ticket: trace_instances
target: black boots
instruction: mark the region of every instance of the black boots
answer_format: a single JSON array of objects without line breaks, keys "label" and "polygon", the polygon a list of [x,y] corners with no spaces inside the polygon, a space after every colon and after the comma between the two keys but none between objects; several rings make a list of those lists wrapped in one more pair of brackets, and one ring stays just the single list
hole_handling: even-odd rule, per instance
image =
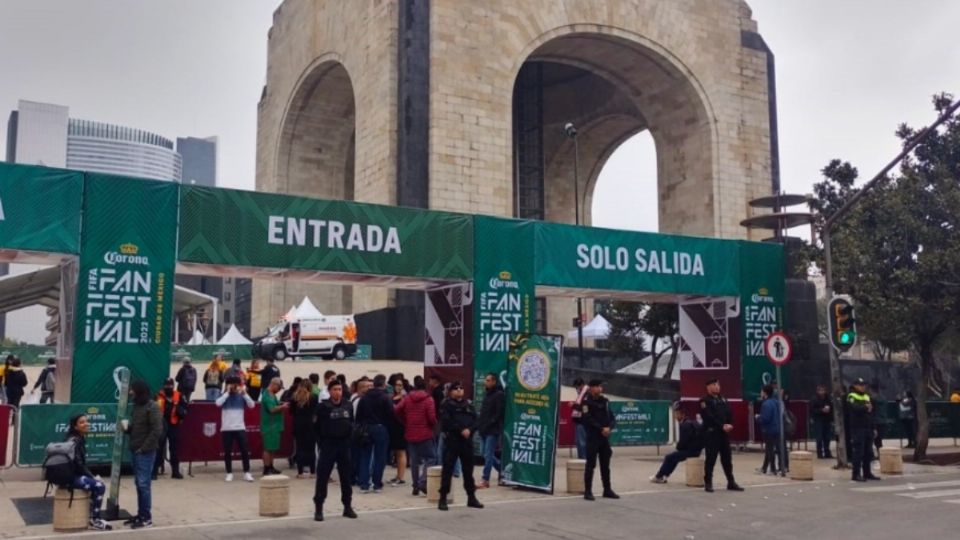
[{"label": "black boots", "polygon": [[611,489],[605,489],[603,493],[603,498],[614,499],[620,499],[620,496],[617,494]]},{"label": "black boots", "polygon": [[729,483],[727,487],[727,490],[732,491],[736,491],[740,492],[744,491],[744,488],[738,485],[737,483],[733,482],[734,483]]},{"label": "black boots", "polygon": [[589,491],[585,491],[584,494],[584,499],[588,501],[594,501],[595,499],[594,495]]},{"label": "black boots", "polygon": [[449,509],[448,506],[445,495],[440,497],[438,504],[438,509],[442,511],[446,511]]},{"label": "black boots", "polygon": [[357,519],[357,515],[353,509],[349,506],[348,506],[344,508],[343,513],[343,517],[349,518],[352,519]]},{"label": "black boots", "polygon": [[320,506],[316,506],[315,509],[314,517],[314,521],[320,522],[324,521],[324,517],[322,507]]},{"label": "black boots", "polygon": [[485,506],[479,502],[475,495],[469,495],[468,498],[467,506],[471,508],[481,509]]}]

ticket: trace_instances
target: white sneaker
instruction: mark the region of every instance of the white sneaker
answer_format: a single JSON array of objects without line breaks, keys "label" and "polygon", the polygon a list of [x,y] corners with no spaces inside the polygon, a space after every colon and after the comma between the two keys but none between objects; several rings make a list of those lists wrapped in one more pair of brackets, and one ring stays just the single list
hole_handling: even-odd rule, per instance
[{"label": "white sneaker", "polygon": [[233,475],[232,473],[228,473],[225,478],[225,481],[228,482],[232,482],[233,480]]},{"label": "white sneaker", "polygon": [[249,482],[253,482],[255,481],[253,476],[249,472],[245,472],[243,477],[244,481]]}]

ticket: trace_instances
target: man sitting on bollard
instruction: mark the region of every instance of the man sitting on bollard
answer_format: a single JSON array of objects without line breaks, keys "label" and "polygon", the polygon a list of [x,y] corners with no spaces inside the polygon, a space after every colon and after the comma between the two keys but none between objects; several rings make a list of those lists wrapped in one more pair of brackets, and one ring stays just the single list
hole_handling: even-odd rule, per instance
[{"label": "man sitting on bollard", "polygon": [[660,468],[656,475],[651,478],[651,482],[659,484],[667,484],[667,479],[679,463],[691,458],[695,458],[699,456],[703,448],[703,440],[700,425],[686,414],[681,407],[681,403],[678,401],[673,403],[674,418],[679,424],[679,437],[675,451],[666,455]]}]

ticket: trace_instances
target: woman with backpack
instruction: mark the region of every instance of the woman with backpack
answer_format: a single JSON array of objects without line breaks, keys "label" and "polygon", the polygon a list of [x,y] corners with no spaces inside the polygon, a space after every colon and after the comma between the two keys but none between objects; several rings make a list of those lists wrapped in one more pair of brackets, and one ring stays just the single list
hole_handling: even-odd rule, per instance
[{"label": "woman with backpack", "polygon": [[95,530],[112,530],[112,526],[101,518],[101,508],[105,492],[105,484],[89,470],[86,464],[85,438],[90,428],[87,416],[83,414],[79,414],[70,418],[66,441],[74,445],[74,458],[70,468],[73,475],[72,488],[87,491],[90,496],[90,518],[88,524],[89,528]]},{"label": "woman with backpack", "polygon": [[203,378],[205,393],[205,397],[207,401],[215,401],[221,396],[224,379],[224,371],[219,354],[209,365],[204,373]]}]

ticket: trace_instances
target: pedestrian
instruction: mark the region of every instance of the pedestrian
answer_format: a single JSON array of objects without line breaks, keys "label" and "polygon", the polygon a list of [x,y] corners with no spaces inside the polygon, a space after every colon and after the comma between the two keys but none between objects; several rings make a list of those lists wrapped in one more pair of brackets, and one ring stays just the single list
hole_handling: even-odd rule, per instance
[{"label": "pedestrian", "polygon": [[832,401],[824,385],[818,385],[816,388],[816,394],[810,402],[810,415],[813,421],[816,442],[817,454],[818,458],[823,459],[833,459],[830,448],[831,440],[833,436],[833,424],[834,418]]},{"label": "pedestrian", "polygon": [[242,367],[242,361],[238,358],[233,360],[232,365],[228,368],[224,374],[225,379],[236,377],[240,379],[245,386],[247,380],[245,372]]},{"label": "pedestrian", "polygon": [[328,370],[324,372],[323,378],[323,382],[320,386],[319,391],[319,397],[320,401],[324,401],[330,398],[328,389],[329,383],[333,381],[337,376],[336,371]]},{"label": "pedestrian", "polygon": [[874,456],[878,456],[883,445],[883,439],[885,434],[887,418],[886,419],[887,402],[883,397],[877,384],[872,384],[869,393],[871,399],[873,423],[873,439],[872,443],[876,450]]},{"label": "pedestrian", "polygon": [[343,399],[348,402],[351,401],[351,392],[348,388],[347,382],[345,374],[341,373],[336,375],[336,381],[340,382],[343,393]]},{"label": "pedestrian", "polygon": [[491,372],[487,374],[484,381],[485,389],[485,395],[481,407],[477,428],[482,440],[484,465],[482,471],[481,481],[477,486],[482,489],[489,488],[492,470],[496,469],[498,476],[498,480],[502,480],[501,462],[496,455],[503,429],[506,402],[504,388],[500,385],[497,375]]},{"label": "pedestrian", "polygon": [[35,391],[39,388],[41,392],[40,403],[53,403],[56,384],[56,359],[52,357],[47,359],[47,366],[44,367],[35,383],[32,390]]},{"label": "pedestrian", "polygon": [[152,399],[150,389],[144,380],[136,380],[130,385],[133,405],[129,421],[123,427],[129,435],[129,447],[131,451],[137,496],[137,515],[124,523],[134,529],[153,527],[151,482],[160,440],[163,432],[163,421],[161,412],[156,402]]},{"label": "pedestrian", "polygon": [[221,396],[223,385],[225,380],[224,376],[224,372],[221,368],[221,363],[219,355],[211,361],[203,375],[205,391],[205,397],[207,401],[215,401]]},{"label": "pedestrian", "polygon": [[192,364],[190,357],[184,359],[183,364],[176,374],[175,379],[178,391],[186,402],[189,402],[194,391],[195,391],[198,378],[196,369]]},{"label": "pedestrian", "polygon": [[95,530],[112,530],[112,526],[101,518],[101,511],[103,499],[105,492],[105,485],[101,479],[90,471],[86,463],[86,452],[85,439],[90,427],[87,416],[81,413],[70,418],[66,440],[74,442],[74,457],[73,466],[74,476],[72,484],[73,489],[80,489],[88,492],[90,496],[88,528]]},{"label": "pedestrian", "polygon": [[464,385],[458,381],[450,385],[449,397],[440,405],[440,423],[445,441],[442,459],[441,484],[439,496],[438,509],[442,511],[448,511],[447,496],[450,492],[455,463],[459,460],[462,465],[464,488],[468,497],[467,506],[480,509],[484,507],[476,497],[476,487],[473,474],[473,445],[472,438],[476,428],[477,414],[471,402],[464,398]]},{"label": "pedestrian", "polygon": [[318,473],[316,480],[314,498],[315,508],[314,521],[324,521],[323,507],[327,494],[330,479],[334,465],[336,465],[340,482],[341,500],[344,507],[343,516],[354,520],[358,517],[352,507],[351,464],[351,443],[354,427],[353,407],[343,396],[343,387],[338,380],[332,379],[327,388],[330,398],[319,404],[316,415],[316,430],[321,440],[321,449],[319,461],[317,465]]},{"label": "pedestrian", "polygon": [[293,423],[293,430],[296,450],[295,457],[298,473],[296,478],[304,478],[305,470],[309,470],[310,478],[315,476],[317,460],[316,454],[317,436],[315,429],[315,418],[319,401],[313,394],[309,383],[300,383],[294,390],[292,398],[289,402]]},{"label": "pedestrian", "polygon": [[[437,453],[438,459],[442,461],[445,450],[445,442],[446,438],[443,433],[442,426],[439,426],[439,435],[437,439]],[[450,397],[452,382],[447,382],[442,387],[442,396],[440,402],[441,404]],[[461,463],[459,459],[457,459],[454,466],[453,475],[456,479],[461,477],[462,469]],[[438,408],[438,420],[440,417],[440,413]]]},{"label": "pedestrian", "polygon": [[311,393],[318,398],[319,402],[324,400],[322,397],[323,391],[320,385],[320,375],[317,373],[312,373],[308,375],[308,381],[309,379]]},{"label": "pedestrian", "polygon": [[761,391],[762,402],[760,408],[760,412],[757,416],[763,438],[765,454],[763,463],[758,472],[765,474],[770,473],[776,475],[785,473],[783,458],[784,449],[781,444],[781,418],[783,413],[781,405],[774,395],[774,389],[772,385],[764,385]]},{"label": "pedestrian", "polygon": [[372,444],[366,446],[362,448],[360,459],[359,477],[361,493],[369,493],[372,489],[375,494],[381,492],[383,487],[383,477],[390,440],[387,426],[394,414],[392,404],[385,391],[386,379],[383,375],[377,375],[374,379],[372,388],[360,399],[357,407],[356,422],[366,430]]},{"label": "pedestrian", "polygon": [[280,402],[279,395],[282,388],[282,381],[278,376],[270,381],[262,397],[261,414],[261,430],[263,445],[263,454],[264,476],[282,474],[273,465],[274,454],[279,451],[284,425],[284,413],[289,408],[290,402]]},{"label": "pedestrian", "polygon": [[281,374],[280,369],[276,365],[276,361],[272,358],[267,361],[266,365],[261,372],[261,381],[267,384],[275,378],[280,378]]},{"label": "pedestrian", "polygon": [[372,387],[372,382],[368,377],[364,376],[355,382],[356,387],[351,397],[350,402],[353,408],[354,416],[354,423],[357,424],[357,437],[354,437],[351,442],[351,460],[353,476],[351,484],[360,487],[360,464],[362,455],[365,447],[372,444],[364,428],[357,423],[357,413],[359,409],[359,403],[362,398]]},{"label": "pedestrian", "polygon": [[262,371],[263,371],[260,360],[255,358],[251,360],[251,364],[246,374],[246,381],[247,391],[253,401],[259,401],[262,389],[262,385],[263,381],[262,376]]},{"label": "pedestrian", "polygon": [[[393,458],[394,463],[397,469],[397,476],[389,481],[390,487],[401,487],[406,484],[405,479],[407,464],[407,445],[403,426],[394,414],[388,418],[388,422],[387,426],[390,439],[389,448]],[[392,384],[387,383],[389,388],[391,385],[394,390],[391,396],[391,402],[395,410],[407,395],[407,391],[404,385],[402,376],[397,375]]]},{"label": "pedestrian", "polygon": [[866,383],[862,378],[858,378],[852,385],[852,391],[848,394],[847,399],[850,415],[850,426],[852,445],[852,465],[853,469],[852,480],[858,482],[863,482],[867,480],[880,480],[871,472],[873,431],[874,426],[873,407],[870,396],[866,391]]},{"label": "pedestrian", "polygon": [[8,404],[18,409],[23,396],[25,392],[25,388],[28,384],[28,380],[26,375],[22,369],[22,360],[18,357],[13,357],[6,369],[4,373],[4,385]]},{"label": "pedestrian", "polygon": [[179,391],[174,390],[174,380],[169,378],[165,382],[162,390],[157,396],[157,403],[162,415],[164,429],[161,437],[152,479],[157,479],[163,467],[165,453],[169,450],[169,460],[171,467],[171,478],[176,479],[183,479],[179,466],[179,460],[178,455],[180,426],[187,413],[187,404],[186,400]]},{"label": "pedestrian", "polygon": [[678,430],[679,436],[675,451],[666,455],[659,470],[651,479],[652,483],[665,484],[679,463],[691,458],[695,458],[699,456],[703,448],[702,428],[695,421],[688,417],[678,400],[672,406],[675,421],[679,424]]},{"label": "pedestrian", "polygon": [[714,492],[713,485],[713,472],[718,455],[727,481],[727,489],[731,491],[743,491],[743,488],[736,483],[733,472],[731,449],[729,439],[729,433],[734,429],[732,412],[727,401],[720,393],[720,384],[718,379],[714,378],[707,381],[706,385],[707,393],[700,401],[700,414],[703,421],[706,456],[704,472],[705,492]]},{"label": "pedestrian", "polygon": [[433,399],[426,391],[426,382],[421,378],[414,383],[414,390],[408,394],[396,407],[396,415],[404,430],[404,437],[407,443],[409,461],[412,477],[412,495],[426,494],[426,473],[428,468],[436,464],[437,460],[436,449],[434,443],[434,429],[438,423]]},{"label": "pedestrian", "polygon": [[249,483],[255,480],[250,473],[250,460],[245,421],[245,408],[251,409],[255,407],[255,403],[245,391],[240,379],[236,378],[226,380],[226,391],[217,398],[216,405],[221,408],[221,433],[226,473],[225,482],[233,482],[232,465],[232,455],[234,443],[239,448],[243,469],[243,479]]},{"label": "pedestrian", "polygon": [[598,459],[600,468],[604,498],[619,499],[618,495],[612,490],[610,468],[612,453],[609,437],[616,425],[615,418],[609,406],[609,401],[603,394],[602,380],[592,379],[589,383],[589,393],[583,402],[581,409],[583,414],[582,419],[585,425],[587,433],[586,446],[586,463],[584,473],[584,499],[590,501],[595,500],[592,490],[592,482]]},{"label": "pedestrian", "polygon": [[900,420],[900,424],[903,428],[903,433],[907,440],[907,448],[914,448],[917,444],[917,401],[913,396],[913,392],[907,391],[900,400],[897,407]]},{"label": "pedestrian", "polygon": [[577,378],[574,382],[574,387],[576,391],[577,395],[571,406],[572,408],[571,417],[574,424],[575,432],[575,443],[578,459],[586,459],[586,429],[582,421],[582,404],[588,393],[589,389],[583,378]]},{"label": "pedestrian", "polygon": [[14,357],[12,354],[8,354],[5,359],[3,364],[0,367],[0,404],[6,404],[7,400],[5,386],[5,373],[10,366]]},{"label": "pedestrian", "polygon": [[280,402],[291,402],[293,399],[293,394],[302,384],[307,386],[308,390],[310,389],[309,381],[298,376],[293,379],[292,385],[281,393]]}]

